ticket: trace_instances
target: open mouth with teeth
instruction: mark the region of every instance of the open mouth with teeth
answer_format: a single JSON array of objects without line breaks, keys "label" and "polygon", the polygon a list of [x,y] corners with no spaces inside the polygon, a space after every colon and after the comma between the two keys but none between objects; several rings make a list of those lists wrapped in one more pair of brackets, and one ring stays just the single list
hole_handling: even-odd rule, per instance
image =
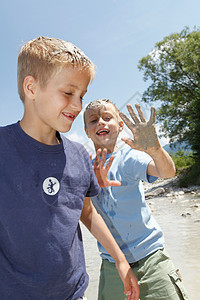
[{"label": "open mouth with teeth", "polygon": [[75,119],[75,115],[73,114],[67,113],[63,113],[63,114],[68,120],[73,121]]},{"label": "open mouth with teeth", "polygon": [[108,134],[109,132],[109,130],[105,129],[101,129],[99,130],[95,133],[99,136],[104,136]]}]

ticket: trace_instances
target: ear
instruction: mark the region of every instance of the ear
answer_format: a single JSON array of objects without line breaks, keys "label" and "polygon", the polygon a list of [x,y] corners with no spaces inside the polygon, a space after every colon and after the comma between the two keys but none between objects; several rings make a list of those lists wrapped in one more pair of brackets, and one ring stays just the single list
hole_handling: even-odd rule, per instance
[{"label": "ear", "polygon": [[119,132],[123,132],[122,131],[124,127],[124,123],[121,119],[119,122]]},{"label": "ear", "polygon": [[30,75],[25,77],[23,85],[24,91],[25,96],[30,99],[34,100],[35,98],[36,89],[37,85],[37,82],[34,77]]}]

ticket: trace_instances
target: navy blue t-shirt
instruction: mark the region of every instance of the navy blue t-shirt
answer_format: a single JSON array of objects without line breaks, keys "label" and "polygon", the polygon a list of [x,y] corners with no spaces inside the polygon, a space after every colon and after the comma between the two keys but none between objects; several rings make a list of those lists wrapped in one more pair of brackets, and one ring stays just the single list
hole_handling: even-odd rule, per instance
[{"label": "navy blue t-shirt", "polygon": [[91,165],[89,156],[83,146],[69,140],[63,136],[61,144],[51,146],[42,144],[33,139],[24,132],[18,123],[0,128],[0,300],[58,300],[75,299],[82,296],[88,284],[88,276],[86,272],[82,238],[79,222],[85,196],[90,197],[99,193],[99,187]]}]

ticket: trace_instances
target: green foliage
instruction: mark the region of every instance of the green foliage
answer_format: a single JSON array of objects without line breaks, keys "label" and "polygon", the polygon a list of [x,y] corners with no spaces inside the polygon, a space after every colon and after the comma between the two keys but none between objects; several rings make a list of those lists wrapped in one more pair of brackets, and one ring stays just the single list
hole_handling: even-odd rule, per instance
[{"label": "green foliage", "polygon": [[170,142],[178,141],[180,142],[185,141],[190,145],[195,155],[195,160],[200,159],[200,30],[196,29],[190,32],[189,28],[186,28],[179,33],[172,34],[166,37],[160,42],[155,45],[155,49],[148,55],[140,60],[138,68],[144,72],[144,81],[150,80],[150,84],[143,96],[144,101],[152,104],[154,101],[158,101],[159,105],[157,112],[157,120],[161,122],[162,132],[170,138]]},{"label": "green foliage", "polygon": [[179,186],[182,187],[187,187],[191,185],[200,185],[200,174],[199,170],[200,168],[200,164],[198,161],[190,167],[184,170],[179,176]]},{"label": "green foliage", "polygon": [[181,187],[187,187],[191,185],[200,185],[200,171],[199,173],[200,167],[200,163],[199,161],[195,161],[195,158],[192,151],[185,151],[181,149],[174,154],[175,153],[169,153],[172,158],[175,164],[176,168],[176,173],[179,177],[178,185]]},{"label": "green foliage", "polygon": [[174,154],[175,153],[170,153],[170,155],[172,158],[175,164],[177,172],[178,173],[184,169],[189,167],[193,165],[195,161],[194,160],[193,152],[191,151],[185,151],[180,149]]}]

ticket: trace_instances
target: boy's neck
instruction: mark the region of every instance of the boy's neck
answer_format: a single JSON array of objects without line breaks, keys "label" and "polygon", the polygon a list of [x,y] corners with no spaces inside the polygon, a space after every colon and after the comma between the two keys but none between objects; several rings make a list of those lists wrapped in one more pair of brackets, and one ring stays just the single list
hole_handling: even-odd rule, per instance
[{"label": "boy's neck", "polygon": [[60,143],[60,142],[57,136],[56,137],[56,132],[53,128],[50,132],[49,128],[48,130],[43,129],[42,131],[38,128],[36,124],[32,124],[31,122],[27,122],[25,118],[21,118],[23,119],[19,122],[20,126],[25,133],[34,139],[43,144],[50,145],[56,145]]},{"label": "boy's neck", "polygon": [[118,149],[116,145],[115,145],[112,147],[106,147],[95,145],[95,150],[97,151],[99,149],[103,149],[101,150],[106,149],[107,150],[107,154],[109,154],[117,151]]}]

